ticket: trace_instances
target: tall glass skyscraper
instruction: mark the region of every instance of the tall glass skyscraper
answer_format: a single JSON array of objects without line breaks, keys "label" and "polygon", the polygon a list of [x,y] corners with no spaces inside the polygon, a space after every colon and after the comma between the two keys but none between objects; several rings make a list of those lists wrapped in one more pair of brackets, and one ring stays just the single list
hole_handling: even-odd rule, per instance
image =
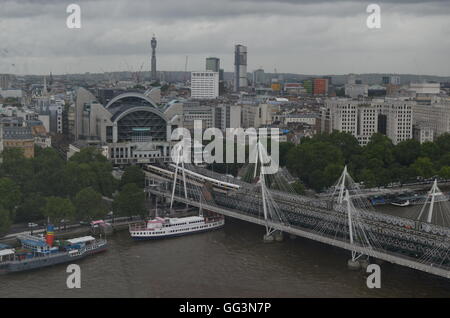
[{"label": "tall glass skyscraper", "polygon": [[234,86],[234,91],[238,93],[241,88],[245,88],[248,86],[247,79],[247,47],[242,45],[236,45],[235,48],[235,59]]}]

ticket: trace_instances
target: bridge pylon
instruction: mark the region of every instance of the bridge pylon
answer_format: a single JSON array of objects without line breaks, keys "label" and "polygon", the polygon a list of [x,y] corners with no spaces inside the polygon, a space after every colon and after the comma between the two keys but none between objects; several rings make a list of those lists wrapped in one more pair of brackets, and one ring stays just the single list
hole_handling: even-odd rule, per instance
[{"label": "bridge pylon", "polygon": [[[356,244],[354,242],[354,228],[352,210],[352,205],[351,200],[348,189],[345,190],[345,195],[343,199],[346,203],[347,217],[348,221],[349,233],[350,244],[352,245]],[[352,250],[351,253],[352,258],[351,259],[352,262],[356,262],[363,254]]]},{"label": "bridge pylon", "polygon": [[256,156],[255,171],[255,175],[256,175],[258,164],[260,168],[259,173],[259,180],[261,192],[263,212],[265,224],[266,232],[263,240],[267,242],[278,241],[283,241],[283,235],[278,227],[276,227],[276,223],[280,223],[280,225],[290,226],[289,225],[280,209],[272,196],[271,192],[266,183],[266,175],[273,174],[267,171],[266,164],[271,162],[270,156],[269,156],[265,147],[261,142],[257,142],[255,152]]},{"label": "bridge pylon", "polygon": [[417,216],[417,220],[420,220],[422,216],[425,211],[427,205],[429,202],[428,214],[427,212],[426,222],[428,223],[432,223],[434,210],[435,208],[436,198],[439,202],[440,197],[444,196],[443,195],[437,184],[437,180],[435,179],[433,183],[433,185],[430,191],[428,192],[427,197],[418,217]]},{"label": "bridge pylon", "polygon": [[187,192],[186,180],[184,162],[184,154],[183,147],[179,146],[175,149],[174,149],[176,156],[176,165],[174,175],[172,191],[170,205],[170,210],[172,210],[174,199],[175,192],[178,175],[178,171],[181,160],[182,175],[184,188],[184,195],[186,200],[188,199]]},{"label": "bridge pylon", "polygon": [[352,201],[351,191],[357,197],[360,190],[358,184],[354,182],[354,181],[348,172],[347,166],[345,166],[341,175],[334,187],[332,197],[341,208],[342,211],[346,214],[349,236],[349,241],[352,246],[364,247],[367,253],[359,252],[355,250],[351,250],[351,258],[348,263],[348,266],[352,269],[360,268],[360,264],[358,262],[364,255],[368,258],[372,249],[372,245],[369,241],[375,239],[366,231],[366,227],[361,217],[361,213],[358,209],[364,206],[360,201],[357,210]]}]

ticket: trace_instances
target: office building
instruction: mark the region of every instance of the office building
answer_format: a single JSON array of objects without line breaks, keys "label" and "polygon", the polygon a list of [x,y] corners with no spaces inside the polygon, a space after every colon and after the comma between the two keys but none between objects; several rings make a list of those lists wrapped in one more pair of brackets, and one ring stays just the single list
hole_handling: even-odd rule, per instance
[{"label": "office building", "polygon": [[396,85],[400,85],[401,83],[400,76],[396,75],[394,75],[390,77],[390,83],[388,84]]},{"label": "office building", "polygon": [[328,92],[328,79],[320,78],[315,78],[313,81],[313,94],[316,95],[326,95]]},{"label": "office building", "polygon": [[220,129],[224,131],[228,128],[241,128],[242,117],[241,119],[242,107],[239,105],[218,105],[215,109],[215,127]]},{"label": "office building", "polygon": [[305,93],[306,91],[302,86],[300,83],[285,83],[284,88],[284,92],[285,90],[286,94],[293,95],[297,95]]},{"label": "office building", "polygon": [[253,79],[252,77],[253,85],[254,87],[265,84],[265,74],[263,69],[258,69],[253,72]]},{"label": "office building", "polygon": [[345,84],[345,95],[351,98],[366,97],[368,96],[368,92],[369,86],[366,84],[358,84],[354,83],[356,84]]},{"label": "office building", "polygon": [[418,124],[413,126],[413,135],[414,139],[420,142],[421,144],[425,142],[433,142],[434,140],[434,131],[433,127],[422,124]]},{"label": "office building", "polygon": [[209,57],[207,58],[206,59],[206,71],[216,72],[220,72],[220,59],[215,57]]},{"label": "office building", "polygon": [[352,74],[348,74],[347,77],[347,84],[356,84],[357,78],[356,80],[356,75],[351,73]]},{"label": "office building", "polygon": [[421,96],[428,95],[436,95],[440,93],[440,83],[410,83],[409,87],[409,91],[413,92],[418,96],[423,95]]},{"label": "office building", "polygon": [[412,109],[416,102],[410,101],[387,99],[374,99],[370,101],[366,101],[341,98],[333,98],[325,101],[325,106],[322,110],[321,119],[321,131],[329,133],[335,130],[350,133],[357,138],[360,145],[366,145],[374,133],[381,133],[389,137],[392,141],[395,144],[412,138],[412,127],[413,123],[412,116]]},{"label": "office building", "polygon": [[20,149],[23,153],[26,158],[34,158],[34,149],[35,139],[33,135],[30,127],[24,127],[10,126],[8,127],[2,127],[1,131],[2,133],[2,138],[3,149]]},{"label": "office building", "polygon": [[[430,130],[432,131],[432,137],[435,138],[445,133],[450,133],[450,103],[446,101],[441,101],[434,103],[426,104],[422,104],[418,103],[413,107],[414,119],[414,125],[415,129],[420,129],[425,135],[425,131]],[[420,137],[423,138],[424,136]]]},{"label": "office building", "polygon": [[194,128],[194,121],[201,121],[203,129],[211,128],[215,127],[215,107],[210,105],[203,105],[196,101],[188,101],[183,103],[183,121],[182,126],[187,129],[192,131]]},{"label": "office building", "polygon": [[312,94],[313,92],[313,84],[312,80],[304,80],[303,82],[303,86],[307,93],[308,94]]},{"label": "office building", "polygon": [[11,88],[13,80],[14,80],[14,76],[10,74],[0,74],[0,89],[5,90]]},{"label": "office building", "polygon": [[196,99],[216,99],[219,95],[219,72],[214,72],[207,71],[205,72],[191,72],[191,98]]},{"label": "office building", "polygon": [[234,64],[235,68],[234,77],[234,91],[239,92],[243,88],[247,88],[248,84],[247,77],[247,47],[242,45],[235,45],[235,55]]},{"label": "office building", "polygon": [[242,124],[242,128],[258,128],[264,126],[271,125],[276,117],[276,113],[280,111],[280,105],[278,104],[261,103],[257,104],[254,103],[242,104],[242,111],[241,116]]},{"label": "office building", "polygon": [[401,84],[401,80],[399,75],[394,75],[390,76],[383,76],[382,79],[382,84],[387,85],[392,84],[390,85],[395,85],[397,86]]},{"label": "office building", "polygon": [[[76,142],[71,145],[71,150],[69,155],[88,145],[100,147],[112,164],[121,165],[170,161],[171,137],[171,124],[154,101],[146,95],[134,92],[127,92],[114,97],[105,105],[100,104],[97,100],[91,100],[91,97],[85,89],[78,89],[75,103],[76,133]],[[77,108],[81,105],[81,112]]]}]

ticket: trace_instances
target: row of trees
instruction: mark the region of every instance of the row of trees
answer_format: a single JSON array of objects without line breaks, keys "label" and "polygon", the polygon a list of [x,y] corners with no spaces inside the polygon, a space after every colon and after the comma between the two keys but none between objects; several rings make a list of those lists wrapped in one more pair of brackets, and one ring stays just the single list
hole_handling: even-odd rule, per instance
[{"label": "row of trees", "polygon": [[[138,167],[132,166],[126,169],[120,181],[116,180],[112,175],[112,166],[103,155],[94,148],[86,148],[73,156],[67,161],[62,159],[54,148],[35,148],[35,158],[25,158],[19,149],[7,149],[2,152],[2,162],[0,166],[0,234],[6,232],[12,223],[39,221],[49,218],[55,224],[80,220],[87,221],[105,216],[112,209],[115,215],[128,216],[139,214],[144,214],[144,207],[145,195],[143,191],[144,183],[144,174]],[[114,202],[111,207],[104,198],[114,198]]]},{"label": "row of trees", "polygon": [[389,138],[381,134],[374,134],[368,144],[363,147],[359,145],[357,139],[348,133],[340,132],[334,132],[330,134],[319,134],[311,138],[303,139],[301,144],[284,143],[280,144],[280,165],[285,166],[293,173],[302,179],[305,185],[318,191],[330,186],[337,180],[344,166],[347,165],[351,174],[357,181],[362,182],[368,187],[379,186],[384,186],[394,182],[404,183],[414,181],[420,178],[440,177],[446,179],[450,179],[450,134],[444,134],[438,137],[435,142],[426,142],[422,144],[415,140],[407,140],[394,145]]}]

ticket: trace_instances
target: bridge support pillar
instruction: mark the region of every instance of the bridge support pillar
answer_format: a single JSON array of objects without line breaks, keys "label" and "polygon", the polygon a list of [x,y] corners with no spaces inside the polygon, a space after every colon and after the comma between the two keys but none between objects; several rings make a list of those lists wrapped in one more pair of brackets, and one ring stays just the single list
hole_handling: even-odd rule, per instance
[{"label": "bridge support pillar", "polygon": [[355,261],[351,259],[349,259],[347,263],[348,268],[351,270],[360,270],[361,266],[359,262],[357,260]]},{"label": "bridge support pillar", "polygon": [[361,267],[364,271],[366,270],[369,264],[369,260],[367,259],[362,259],[358,260],[358,261]]},{"label": "bridge support pillar", "polygon": [[282,242],[284,238],[283,232],[279,231],[277,231],[273,233],[275,241],[280,242]]},{"label": "bridge support pillar", "polygon": [[265,234],[263,238],[264,243],[270,243],[274,242],[275,239],[273,234]]}]

